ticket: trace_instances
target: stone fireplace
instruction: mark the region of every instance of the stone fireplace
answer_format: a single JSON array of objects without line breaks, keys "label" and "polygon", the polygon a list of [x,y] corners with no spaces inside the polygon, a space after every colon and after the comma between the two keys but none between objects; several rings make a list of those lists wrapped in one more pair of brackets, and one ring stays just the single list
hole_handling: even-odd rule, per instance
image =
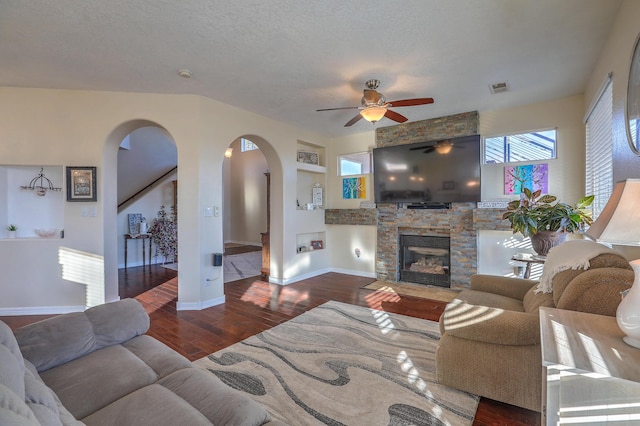
[{"label": "stone fireplace", "polygon": [[[449,240],[449,287],[455,289],[468,288],[471,276],[477,272],[478,256],[477,237],[480,230],[510,230],[508,221],[502,220],[503,211],[498,209],[477,209],[475,203],[453,203],[450,209],[409,209],[402,205],[386,203],[377,205],[377,209],[325,209],[325,223],[337,225],[372,225],[377,226],[375,273],[378,280],[391,282],[404,281],[405,277],[401,276],[401,257],[400,240],[401,236],[419,236],[444,237]],[[478,112],[470,112],[456,115],[380,128],[376,129],[376,146],[387,146],[478,134]]]},{"label": "stone fireplace", "polygon": [[467,288],[470,278],[477,270],[477,237],[474,225],[474,203],[453,203],[451,209],[440,209],[436,210],[422,209],[406,209],[395,204],[378,204],[377,209],[377,242],[376,273],[377,279],[391,282],[404,281],[400,274],[400,239],[403,235],[417,236],[446,237],[449,241],[449,279],[451,288]]},{"label": "stone fireplace", "polygon": [[434,236],[404,235],[400,235],[399,248],[399,269],[400,281],[445,287],[450,287],[450,238],[442,236]]}]

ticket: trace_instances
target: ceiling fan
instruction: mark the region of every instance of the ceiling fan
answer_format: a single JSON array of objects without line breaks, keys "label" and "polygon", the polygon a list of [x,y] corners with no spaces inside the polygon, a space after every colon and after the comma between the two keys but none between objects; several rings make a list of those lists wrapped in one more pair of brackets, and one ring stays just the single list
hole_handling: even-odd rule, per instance
[{"label": "ceiling fan", "polygon": [[454,148],[465,148],[462,146],[455,144],[450,140],[442,140],[429,145],[417,147],[410,148],[410,150],[421,150],[425,153],[430,153],[435,151],[440,154],[448,154]]},{"label": "ceiling fan", "polygon": [[387,102],[383,94],[375,90],[380,86],[380,81],[376,79],[372,79],[365,83],[366,89],[363,90],[363,96],[361,100],[361,106],[357,107],[346,107],[319,109],[315,111],[327,111],[349,109],[359,109],[361,112],[346,123],[345,127],[351,126],[363,118],[372,123],[375,123],[384,117],[400,123],[408,121],[406,117],[389,109],[391,107],[402,107],[429,104],[434,102],[433,98],[419,98],[399,100]]}]

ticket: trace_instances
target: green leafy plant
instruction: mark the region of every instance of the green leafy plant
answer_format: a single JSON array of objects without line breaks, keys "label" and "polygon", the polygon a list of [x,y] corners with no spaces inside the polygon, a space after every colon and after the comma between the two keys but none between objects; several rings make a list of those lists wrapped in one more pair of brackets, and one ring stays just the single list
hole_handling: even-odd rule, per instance
[{"label": "green leafy plant", "polygon": [[7,230],[10,231],[17,231],[18,228],[17,225],[11,224],[7,226]]},{"label": "green leafy plant", "polygon": [[540,189],[534,192],[524,187],[520,200],[515,200],[509,203],[507,211],[502,218],[510,221],[514,233],[519,232],[526,237],[530,237],[541,231],[574,232],[592,223],[591,211],[587,209],[593,202],[594,196],[587,196],[582,198],[574,205],[558,202],[556,196],[541,193]]}]

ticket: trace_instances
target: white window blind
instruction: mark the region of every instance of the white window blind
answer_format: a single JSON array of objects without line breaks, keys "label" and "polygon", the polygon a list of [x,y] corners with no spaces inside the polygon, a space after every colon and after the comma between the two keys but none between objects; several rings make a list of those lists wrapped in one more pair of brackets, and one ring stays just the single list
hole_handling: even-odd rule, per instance
[{"label": "white window blind", "polygon": [[613,186],[612,141],[612,81],[608,78],[600,95],[586,119],[586,195],[596,195],[592,204],[594,221],[598,216],[606,204],[612,192]]}]

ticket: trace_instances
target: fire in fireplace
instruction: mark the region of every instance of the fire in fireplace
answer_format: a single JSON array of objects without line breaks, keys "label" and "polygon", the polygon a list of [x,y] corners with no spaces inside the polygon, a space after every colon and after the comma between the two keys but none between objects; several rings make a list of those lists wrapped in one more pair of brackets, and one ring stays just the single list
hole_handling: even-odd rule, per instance
[{"label": "fire in fireplace", "polygon": [[400,265],[400,281],[445,287],[450,287],[450,237],[429,236],[401,235],[399,247],[400,251],[399,255]]}]

